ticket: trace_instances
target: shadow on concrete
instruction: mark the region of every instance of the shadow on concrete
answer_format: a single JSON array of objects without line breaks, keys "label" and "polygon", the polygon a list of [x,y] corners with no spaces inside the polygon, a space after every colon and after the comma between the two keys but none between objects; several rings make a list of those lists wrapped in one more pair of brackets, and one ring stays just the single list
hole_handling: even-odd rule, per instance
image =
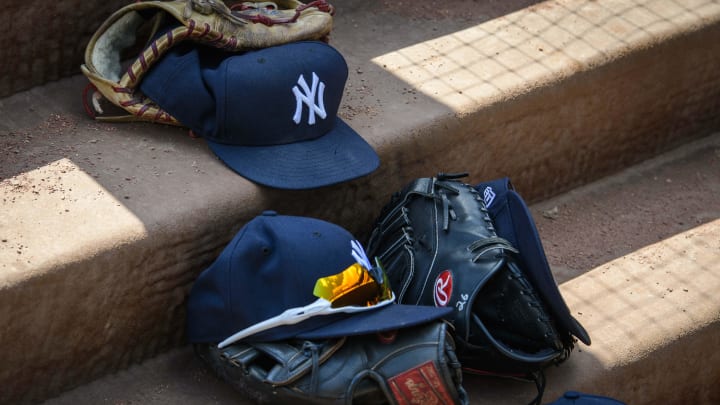
[{"label": "shadow on concrete", "polygon": [[[140,221],[149,234],[147,243],[114,250],[103,263],[112,263],[113,255],[134,257],[132,274],[115,275],[121,278],[148,272],[150,251],[164,251],[172,265],[157,266],[165,271],[144,275],[152,287],[133,303],[153,303],[154,297],[171,298],[176,306],[166,329],[148,332],[149,339],[181,330],[183,296],[194,275],[258,208],[325,219],[344,225],[362,239],[378,208],[398,186],[416,176],[426,176],[438,171],[469,171],[483,179],[509,174],[529,201],[543,198],[625,167],[718,125],[717,105],[699,106],[690,102],[686,109],[648,111],[644,103],[649,98],[667,97],[667,105],[687,95],[667,94],[663,84],[669,79],[686,81],[688,89],[705,77],[713,78],[714,65],[688,75],[683,68],[703,65],[697,61],[716,50],[694,49],[682,61],[658,67],[658,56],[645,50],[639,61],[629,62],[617,48],[584,60],[583,52],[611,43],[620,48],[630,46],[633,36],[658,35],[654,28],[674,22],[651,9],[639,10],[631,22],[620,10],[608,10],[592,2],[595,20],[570,9],[566,21],[545,20],[544,10],[560,6],[556,3],[519,3],[533,8],[533,14],[510,14],[515,8],[488,2],[503,11],[467,17],[442,18],[432,10],[451,10],[431,2],[412,3],[407,10],[392,9],[401,3],[382,2],[384,8],[364,12],[369,2],[356,0],[340,4],[334,42],[347,58],[351,71],[342,117],[382,151],[383,167],[368,177],[325,189],[290,192],[259,187],[230,172],[207,148],[203,140],[190,138],[184,129],[148,124],[103,124],[90,120],[83,111],[81,96],[86,80],[77,76],[49,84],[0,100],[0,181],[5,189],[3,206],[11,208],[16,193],[52,193],[65,174],[60,170],[43,179],[24,175],[59,161],[70,162]],[[705,217],[687,211],[687,221],[654,233],[642,230],[643,221],[637,223],[636,238],[625,244],[615,244],[618,235],[627,236],[627,217],[615,222],[617,211],[610,211],[606,220],[610,227],[582,251],[574,242],[589,240],[585,235],[544,235],[553,265],[570,256],[577,262],[567,262],[565,281],[595,265],[655,242],[656,238],[686,230],[718,216],[712,211]],[[583,206],[566,210],[570,219],[589,221],[575,228],[583,232],[594,229],[588,216],[598,213]],[[617,84],[600,94],[587,72],[595,67]],[[600,127],[588,128],[584,119],[596,111],[605,111],[609,120]],[[205,237],[202,255],[192,264],[185,259],[201,235]],[[458,107],[469,102],[489,104],[470,108],[473,120],[459,120]],[[137,355],[123,361],[120,367],[154,354],[138,345]],[[79,277],[97,269],[83,262],[75,272]],[[574,64],[567,77],[554,75],[557,67]],[[629,196],[615,189],[606,195],[626,199],[616,204],[628,204]],[[171,233],[174,239],[158,248],[153,241]],[[658,44],[671,53],[677,51],[683,43]],[[567,80],[569,87],[544,88],[555,80]],[[703,176],[717,176],[717,158],[713,162]],[[149,317],[138,320],[138,330],[160,318]],[[563,125],[547,126],[548,115],[553,113]],[[644,75],[647,66],[655,66],[656,78]],[[691,15],[693,11],[676,3],[678,13]],[[543,38],[567,38],[550,46]],[[517,88],[529,82],[541,87],[530,89]],[[633,212],[651,209],[637,202]],[[412,136],[394,143],[395,134]],[[708,80],[709,93],[719,86]],[[619,129],[628,131],[618,136],[609,136]],[[671,128],[670,134],[658,133],[658,129]],[[58,205],[73,204],[57,197]],[[481,137],[477,142],[464,142],[470,137]],[[52,282],[58,274],[42,276]],[[577,101],[572,105],[560,104],[568,99]],[[581,257],[592,250],[592,260]],[[36,285],[43,287],[41,277],[35,278]],[[73,228],[62,233],[72,238]],[[100,366],[90,378],[104,371]],[[187,248],[175,256],[177,247]]]},{"label": "shadow on concrete", "polygon": [[[509,95],[521,95],[529,90],[513,87],[528,83],[542,86],[545,80],[557,80],[557,57],[578,64],[577,73],[605,60],[583,60],[581,49],[596,49],[602,44],[629,48],[632,38],[656,35],[655,27],[673,24],[672,16],[686,14],[692,19],[694,10],[677,2],[670,17],[649,8],[627,6],[613,10],[592,2],[594,20],[584,11],[567,9],[563,21],[550,20],[546,11],[565,6],[556,2],[463,0],[406,2],[353,0],[337,3],[336,26],[331,42],[347,57],[351,73],[341,115],[382,152],[382,169],[369,177],[347,184],[304,192],[289,192],[262,188],[237,178],[216,159],[201,139],[190,139],[185,130],[149,124],[103,124],[92,121],[83,113],[81,96],[86,80],[76,77],[21,93],[0,101],[5,120],[0,125],[1,179],[8,179],[65,157],[84,170],[144,222],[153,222],[159,212],[182,210],[188,199],[217,194],[228,188],[255,190],[267,203],[267,207],[285,212],[326,217],[361,233],[370,216],[358,218],[351,208],[334,215],[322,208],[323,202],[347,197],[346,207],[367,201],[379,208],[378,190],[390,191],[378,184],[394,188],[414,177],[433,175],[437,171],[470,171],[477,181],[511,174],[517,186],[530,202],[582,184],[655,154],[673,143],[672,138],[685,138],[708,125],[705,116],[692,123],[679,112],[656,112],[666,120],[677,120],[678,133],[655,135],[658,146],[636,145],[648,135],[632,134],[620,139],[609,137],[583,135],[584,127],[571,117],[586,110],[611,108],[621,93],[609,89],[607,98],[586,97],[592,86],[570,86],[579,96],[577,109],[559,117],[568,121],[567,129],[551,133],[529,133],[535,119],[544,119],[543,99],[555,100],[564,96],[541,91],[503,107],[514,112],[503,116],[505,121],[492,121],[493,107],[472,112],[487,128],[473,122],[466,128],[459,124],[457,107],[440,101],[456,93],[459,103],[495,102]],[[490,166],[483,155],[470,156],[461,142],[441,142],[442,126],[458,132],[457,141],[466,141],[471,135],[486,138],[493,146],[485,149],[480,139],[470,150],[487,149],[497,156],[513,156],[520,140],[535,138],[553,152],[527,153],[527,159],[501,159]],[[416,131],[414,156],[408,156],[404,143],[392,143],[392,135]],[[638,93],[663,85],[661,80],[639,83]],[[567,41],[550,46],[543,38],[566,37]],[[610,113],[630,121],[625,106]],[[577,157],[570,169],[557,156]],[[531,31],[531,45],[516,33]],[[648,132],[645,121],[636,123],[637,130]],[[443,68],[432,64],[434,58],[450,65]],[[452,80],[470,76],[467,86]],[[512,125],[523,121],[529,124],[515,130]],[[526,7],[531,13],[513,13]],[[460,49],[472,49],[471,53],[456,53]],[[455,59],[461,56],[471,56],[468,60]],[[391,68],[378,63],[395,63]],[[632,9],[634,20],[626,16]],[[409,177],[398,179],[397,172]],[[472,35],[463,32],[474,27]]]}]

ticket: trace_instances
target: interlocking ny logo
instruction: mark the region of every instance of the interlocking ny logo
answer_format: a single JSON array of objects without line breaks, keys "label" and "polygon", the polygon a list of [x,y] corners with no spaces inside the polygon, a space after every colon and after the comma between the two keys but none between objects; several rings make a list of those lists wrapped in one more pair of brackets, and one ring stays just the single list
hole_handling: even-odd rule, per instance
[{"label": "interlocking ny logo", "polygon": [[[325,119],[327,115],[324,105],[324,94],[325,84],[319,80],[318,76],[313,71],[312,76],[312,86],[309,87],[302,73],[298,80],[298,85],[294,86],[292,90],[296,98],[296,109],[292,120],[298,125],[302,118],[303,104],[307,105],[309,111],[308,124],[315,125],[315,115],[317,114],[321,119]],[[317,105],[315,101],[317,95]]]}]

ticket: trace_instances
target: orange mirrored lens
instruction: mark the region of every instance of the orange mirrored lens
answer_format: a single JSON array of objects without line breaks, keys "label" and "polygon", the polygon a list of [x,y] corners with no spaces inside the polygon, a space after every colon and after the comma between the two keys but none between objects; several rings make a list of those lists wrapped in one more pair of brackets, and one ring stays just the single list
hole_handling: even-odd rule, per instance
[{"label": "orange mirrored lens", "polygon": [[359,264],[355,263],[339,273],[334,275],[321,278],[316,283],[313,294],[318,297],[323,298],[331,302],[332,307],[355,306],[371,306],[391,297],[389,283],[383,273],[384,281],[380,284],[370,275],[369,271]]}]

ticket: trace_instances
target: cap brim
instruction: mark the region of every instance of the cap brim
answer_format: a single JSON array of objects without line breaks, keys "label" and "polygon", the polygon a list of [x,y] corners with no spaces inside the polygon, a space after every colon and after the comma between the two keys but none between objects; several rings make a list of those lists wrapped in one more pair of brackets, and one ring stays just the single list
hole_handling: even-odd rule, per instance
[{"label": "cap brim", "polygon": [[528,206],[512,186],[508,178],[502,178],[478,184],[474,187],[484,196],[485,203],[493,220],[497,234],[508,241],[522,253],[518,257],[525,274],[554,314],[557,322],[586,344],[590,345],[590,338],[587,332],[583,327],[571,314],[558,288],[549,265],[540,237]]},{"label": "cap brim", "polygon": [[296,337],[304,339],[320,339],[369,334],[396,330],[422,324],[439,319],[450,314],[454,308],[446,307],[422,306],[398,304],[393,304],[375,310],[356,313],[315,329],[299,333]]},{"label": "cap brim", "polygon": [[374,171],[379,165],[379,158],[373,149],[365,140],[343,121],[338,116],[335,121],[335,127],[325,135],[311,140],[286,144],[267,146],[243,146],[223,144],[207,140],[211,149],[226,165],[247,179],[266,186],[283,189],[310,189],[339,183],[361,177]]},{"label": "cap brim", "polygon": [[[500,218],[498,222],[512,222],[512,233],[516,238],[515,245],[522,253],[521,258],[527,270],[526,275],[538,290],[557,317],[559,322],[574,335],[587,345],[591,342],[587,332],[571,314],[557,287],[557,284],[553,277],[538,233],[528,208],[517,192],[510,190],[507,196],[507,203],[510,210],[506,213],[510,218]],[[498,230],[499,236],[507,238],[511,236]],[[501,212],[498,216],[503,216],[505,212]]]}]

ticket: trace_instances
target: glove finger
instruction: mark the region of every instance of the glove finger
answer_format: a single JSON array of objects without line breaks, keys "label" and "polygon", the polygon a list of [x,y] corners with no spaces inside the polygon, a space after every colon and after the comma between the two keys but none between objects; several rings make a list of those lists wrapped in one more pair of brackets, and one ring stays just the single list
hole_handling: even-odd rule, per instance
[{"label": "glove finger", "polygon": [[535,353],[548,347],[558,351],[562,350],[562,343],[544,305],[536,295],[532,287],[514,263],[510,262],[503,270],[495,274],[487,283],[479,293],[473,306],[473,311],[494,337],[512,347],[527,353]]}]

